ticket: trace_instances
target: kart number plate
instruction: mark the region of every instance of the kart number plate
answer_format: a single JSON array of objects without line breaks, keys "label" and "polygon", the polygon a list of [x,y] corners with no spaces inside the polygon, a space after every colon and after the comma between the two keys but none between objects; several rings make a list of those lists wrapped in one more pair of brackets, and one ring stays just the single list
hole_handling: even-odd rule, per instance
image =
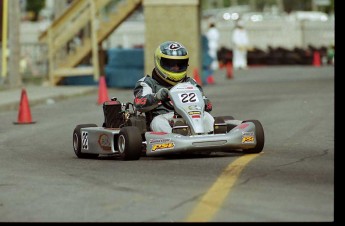
[{"label": "kart number plate", "polygon": [[180,93],[179,96],[180,101],[185,104],[188,103],[198,103],[199,101],[199,100],[196,93],[191,92],[189,93]]}]

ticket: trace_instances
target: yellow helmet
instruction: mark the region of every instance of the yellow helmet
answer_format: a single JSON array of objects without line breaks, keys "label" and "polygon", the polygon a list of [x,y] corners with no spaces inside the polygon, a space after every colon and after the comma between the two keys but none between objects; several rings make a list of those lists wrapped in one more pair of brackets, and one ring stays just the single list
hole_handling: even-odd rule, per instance
[{"label": "yellow helmet", "polygon": [[174,85],[180,82],[187,76],[187,72],[189,57],[187,49],[180,43],[173,41],[168,41],[159,45],[154,53],[155,69],[159,77],[168,83]]}]

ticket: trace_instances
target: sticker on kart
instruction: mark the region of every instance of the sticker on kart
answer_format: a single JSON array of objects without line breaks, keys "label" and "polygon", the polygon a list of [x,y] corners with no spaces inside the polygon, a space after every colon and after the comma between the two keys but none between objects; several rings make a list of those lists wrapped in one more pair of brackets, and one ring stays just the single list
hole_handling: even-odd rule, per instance
[{"label": "sticker on kart", "polygon": [[173,149],[175,146],[174,142],[169,142],[167,143],[161,143],[153,144],[152,147],[152,151],[159,151]]},{"label": "sticker on kart", "polygon": [[169,138],[167,139],[150,139],[149,142],[150,144],[157,143],[164,143],[169,142],[172,140]]},{"label": "sticker on kart", "polygon": [[198,103],[199,101],[199,100],[196,93],[192,92],[188,93],[179,93],[178,96],[179,94],[179,98],[181,102],[182,103],[184,104],[189,103]]},{"label": "sticker on kart", "polygon": [[102,149],[102,150],[106,151],[110,151],[111,150],[111,146],[110,139],[107,135],[108,134],[102,134],[99,136],[98,143]]},{"label": "sticker on kart", "polygon": [[82,149],[87,150],[88,150],[89,145],[88,144],[88,132],[84,131],[82,133]]},{"label": "sticker on kart", "polygon": [[255,138],[254,136],[254,132],[243,132],[242,135],[242,142],[243,144],[248,143],[254,143]]}]

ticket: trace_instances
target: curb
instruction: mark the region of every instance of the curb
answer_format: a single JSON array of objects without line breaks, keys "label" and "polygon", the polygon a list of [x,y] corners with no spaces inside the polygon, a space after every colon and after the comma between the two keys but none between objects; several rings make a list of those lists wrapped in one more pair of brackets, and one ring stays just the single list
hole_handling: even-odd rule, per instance
[{"label": "curb", "polygon": [[[52,99],[56,102],[64,100],[71,98],[80,96],[88,94],[97,93],[97,88],[95,87],[96,88],[91,88],[80,91],[77,91],[73,93],[63,94],[45,95],[47,96],[42,97],[30,98],[29,96],[29,102],[31,107],[47,103],[47,100]],[[0,104],[0,112],[7,111],[17,110],[19,109],[20,101],[20,95],[18,95],[18,100],[8,103]]]}]

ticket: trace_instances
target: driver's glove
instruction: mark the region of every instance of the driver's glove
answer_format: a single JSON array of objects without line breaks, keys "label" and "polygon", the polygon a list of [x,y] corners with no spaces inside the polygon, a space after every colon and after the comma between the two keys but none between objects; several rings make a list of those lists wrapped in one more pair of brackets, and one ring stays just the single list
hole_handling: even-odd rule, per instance
[{"label": "driver's glove", "polygon": [[166,88],[163,88],[159,89],[157,93],[154,96],[156,100],[163,101],[167,100],[169,97],[169,90]]},{"label": "driver's glove", "polygon": [[207,98],[204,98],[205,106],[205,111],[207,112],[211,112],[212,110],[212,105],[211,101]]}]

